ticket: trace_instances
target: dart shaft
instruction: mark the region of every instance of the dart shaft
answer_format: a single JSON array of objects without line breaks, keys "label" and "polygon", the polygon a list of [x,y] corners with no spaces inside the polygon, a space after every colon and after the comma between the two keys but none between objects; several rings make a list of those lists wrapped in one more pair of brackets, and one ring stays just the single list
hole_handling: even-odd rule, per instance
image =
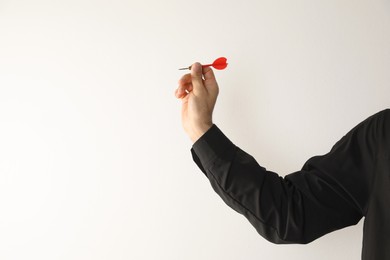
[{"label": "dart shaft", "polygon": [[[181,68],[178,70],[191,70],[191,67],[193,66],[190,66],[185,68]],[[208,64],[206,65],[202,65],[202,68],[208,67],[214,65],[212,64]]]}]

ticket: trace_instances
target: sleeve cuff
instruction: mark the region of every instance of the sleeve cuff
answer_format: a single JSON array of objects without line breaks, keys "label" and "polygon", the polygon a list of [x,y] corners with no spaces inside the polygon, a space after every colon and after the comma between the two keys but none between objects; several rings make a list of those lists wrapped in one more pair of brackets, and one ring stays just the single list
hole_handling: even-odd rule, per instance
[{"label": "sleeve cuff", "polygon": [[230,151],[236,147],[222,132],[218,127],[214,124],[207,132],[194,143],[192,148],[192,152],[198,157],[199,161],[205,170],[209,169],[209,168],[216,158],[223,158],[227,151]]}]

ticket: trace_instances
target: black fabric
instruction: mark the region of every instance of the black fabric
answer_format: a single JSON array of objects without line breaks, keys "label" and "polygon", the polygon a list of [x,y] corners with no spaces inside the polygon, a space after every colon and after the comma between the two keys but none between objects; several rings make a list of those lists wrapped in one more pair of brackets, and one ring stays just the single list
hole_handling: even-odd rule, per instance
[{"label": "black fabric", "polygon": [[283,178],[259,165],[254,158],[233,144],[215,125],[196,142],[191,150],[195,162],[208,178],[213,188],[229,206],[246,217],[261,236],[274,243],[308,243],[330,232],[358,223],[361,218],[365,217],[364,223],[362,260],[375,259],[390,259],[390,158],[389,154],[390,142],[390,110],[386,109],[370,117],[355,127],[338,142],[334,145],[330,152],[324,155],[310,158],[300,171],[288,175]]}]

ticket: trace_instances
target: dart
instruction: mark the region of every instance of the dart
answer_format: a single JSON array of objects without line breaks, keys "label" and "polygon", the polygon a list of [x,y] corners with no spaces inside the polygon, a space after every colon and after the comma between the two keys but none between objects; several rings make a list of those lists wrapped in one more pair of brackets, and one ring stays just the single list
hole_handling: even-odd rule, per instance
[{"label": "dart", "polygon": [[[211,67],[210,66],[218,70],[222,70],[226,68],[228,64],[226,61],[228,60],[224,57],[221,57],[217,59],[211,64],[202,65],[203,68],[207,67]],[[178,70],[191,70],[191,67],[193,66],[190,66],[185,68],[181,68]]]}]

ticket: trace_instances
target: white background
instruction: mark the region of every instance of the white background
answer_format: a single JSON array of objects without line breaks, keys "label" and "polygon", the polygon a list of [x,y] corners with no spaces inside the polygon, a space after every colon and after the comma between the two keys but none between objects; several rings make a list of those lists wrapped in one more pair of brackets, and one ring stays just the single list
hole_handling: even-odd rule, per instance
[{"label": "white background", "polygon": [[182,129],[180,119],[180,103],[173,95],[178,80],[185,72],[176,70],[197,61],[207,64],[220,56],[227,56],[229,65],[225,71],[215,71],[221,89],[214,116],[215,122],[235,144],[253,155],[262,166],[283,175],[299,170],[309,157],[327,152],[348,130],[367,117],[389,106],[390,92],[390,0],[297,0],[205,1],[159,0],[66,0],[0,1],[0,260],[45,259],[160,259],[164,260],[235,259],[361,259],[362,224],[329,234],[308,245],[273,245],[258,235],[246,219],[226,206],[213,191],[205,177],[192,161],[190,153],[191,142]]}]

